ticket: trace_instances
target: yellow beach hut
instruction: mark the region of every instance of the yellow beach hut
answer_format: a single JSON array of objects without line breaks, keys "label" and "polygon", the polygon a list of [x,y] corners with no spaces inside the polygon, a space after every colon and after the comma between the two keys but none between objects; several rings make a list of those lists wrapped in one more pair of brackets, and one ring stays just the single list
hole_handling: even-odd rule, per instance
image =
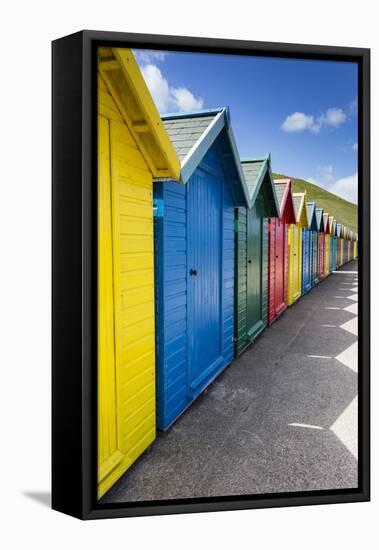
[{"label": "yellow beach hut", "polygon": [[290,305],[297,301],[301,297],[302,279],[302,230],[304,227],[308,227],[308,221],[306,209],[306,193],[292,193],[296,220],[296,224],[290,224],[288,230],[288,286],[287,303]]},{"label": "yellow beach hut", "polygon": [[353,253],[353,257],[354,259],[357,258],[358,252],[358,237],[356,233],[354,233]]},{"label": "yellow beach hut", "polygon": [[153,178],[179,179],[180,163],[132,53],[128,48],[100,48],[98,59],[98,498],[102,496],[152,442],[156,436],[155,379],[154,265],[153,257]]}]

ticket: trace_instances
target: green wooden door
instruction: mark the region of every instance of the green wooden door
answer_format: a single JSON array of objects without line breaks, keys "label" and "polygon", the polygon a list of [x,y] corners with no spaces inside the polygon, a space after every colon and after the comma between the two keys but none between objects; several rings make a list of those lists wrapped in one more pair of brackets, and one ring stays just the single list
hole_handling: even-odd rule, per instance
[{"label": "green wooden door", "polygon": [[262,329],[263,320],[262,319],[262,241],[263,221],[262,214],[263,208],[262,199],[258,198],[253,208],[249,211],[247,233],[247,328],[248,335],[250,339],[254,338]]}]

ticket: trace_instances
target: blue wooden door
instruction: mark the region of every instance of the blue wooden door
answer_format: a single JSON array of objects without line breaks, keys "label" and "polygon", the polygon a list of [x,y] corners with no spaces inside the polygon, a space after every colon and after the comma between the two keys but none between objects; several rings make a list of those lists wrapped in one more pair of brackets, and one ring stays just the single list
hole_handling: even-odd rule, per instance
[{"label": "blue wooden door", "polygon": [[195,391],[206,380],[222,361],[221,340],[221,271],[222,197],[222,191],[223,181],[210,173],[198,169],[191,178],[188,185],[187,220],[188,274],[188,358],[190,390]]},{"label": "blue wooden door", "polygon": [[303,288],[303,292],[307,292],[311,286],[311,271],[312,265],[311,254],[312,250],[311,243],[312,236],[310,231],[306,229],[303,229]]}]

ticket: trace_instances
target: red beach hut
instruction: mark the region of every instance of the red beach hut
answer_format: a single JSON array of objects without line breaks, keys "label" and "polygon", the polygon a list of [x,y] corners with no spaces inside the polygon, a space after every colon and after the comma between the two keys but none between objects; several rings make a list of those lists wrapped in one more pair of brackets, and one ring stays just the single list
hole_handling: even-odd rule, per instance
[{"label": "red beach hut", "polygon": [[288,267],[288,224],[296,224],[296,219],[291,187],[291,179],[281,179],[279,180],[274,180],[275,186],[275,190],[280,208],[278,218],[270,218],[268,223],[269,241],[269,253],[268,262],[269,266],[268,285],[268,323],[271,324],[283,313],[287,306],[287,289]]}]

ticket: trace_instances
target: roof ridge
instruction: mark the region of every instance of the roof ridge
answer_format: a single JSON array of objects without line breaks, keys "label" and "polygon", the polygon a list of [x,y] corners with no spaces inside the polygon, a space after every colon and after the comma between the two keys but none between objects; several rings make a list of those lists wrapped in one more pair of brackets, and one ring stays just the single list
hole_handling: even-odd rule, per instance
[{"label": "roof ridge", "polygon": [[241,157],[240,161],[242,162],[240,163],[248,163],[261,162],[269,160],[271,157],[270,153],[267,154],[267,155],[260,157]]},{"label": "roof ridge", "polygon": [[161,116],[161,120],[173,120],[183,118],[192,118],[208,116],[215,115],[228,108],[224,107],[221,108],[213,109],[201,110],[186,112],[167,113]]}]

